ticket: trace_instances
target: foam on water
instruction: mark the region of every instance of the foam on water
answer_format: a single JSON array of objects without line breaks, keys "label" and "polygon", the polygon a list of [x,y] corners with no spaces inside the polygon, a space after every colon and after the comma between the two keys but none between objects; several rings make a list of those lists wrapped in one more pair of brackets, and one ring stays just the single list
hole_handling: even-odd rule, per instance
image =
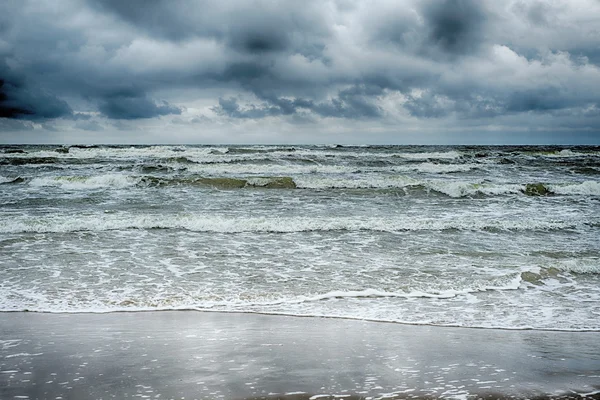
[{"label": "foam on water", "polygon": [[94,232],[130,229],[184,229],[196,232],[238,233],[243,232],[281,232],[340,231],[378,231],[382,232],[415,231],[470,230],[477,231],[491,230],[506,231],[542,231],[572,229],[584,229],[589,226],[599,224],[600,220],[596,219],[563,220],[544,216],[524,218],[517,220],[491,216],[478,220],[470,216],[447,218],[417,217],[408,216],[379,218],[374,217],[248,217],[241,219],[215,215],[188,214],[168,215],[153,214],[131,215],[110,213],[94,215],[80,215],[76,217],[69,215],[58,215],[33,217],[25,216],[15,216],[0,219],[0,233],[14,233],[35,232],[39,233],[92,231]]},{"label": "foam on water", "polygon": [[[355,171],[354,175],[347,171],[353,168],[328,166],[324,167],[308,167],[277,167],[252,169],[253,175],[240,175],[244,168],[237,168],[227,171],[233,174],[228,176],[210,174],[219,170],[214,168],[206,169],[201,168],[193,170],[208,172],[207,176],[195,175],[181,175],[177,177],[142,175],[129,175],[121,173],[112,173],[88,176],[58,176],[54,175],[27,179],[23,178],[16,182],[14,178],[0,177],[0,184],[9,182],[27,183],[33,187],[57,187],[68,190],[121,189],[138,185],[147,186],[182,185],[203,185],[211,187],[236,188],[261,187],[291,189],[289,188],[310,189],[423,189],[456,198],[479,195],[493,196],[510,195],[521,195],[527,192],[528,183],[490,183],[483,180],[473,181],[438,179],[421,179],[405,175],[385,173]],[[600,182],[588,180],[582,182],[544,183],[543,187],[551,194],[566,196],[600,196]],[[274,184],[283,180],[286,180],[286,184]],[[281,171],[281,175],[267,176]],[[391,167],[390,171],[399,169]]]},{"label": "foam on water", "polygon": [[590,257],[586,258],[563,260],[551,262],[547,265],[551,268],[554,268],[558,270],[563,271],[580,274],[600,274],[600,257]]},{"label": "foam on water", "polygon": [[133,186],[139,183],[141,178],[139,177],[128,176],[123,174],[104,174],[106,175],[90,176],[55,176],[34,178],[29,181],[29,185],[36,187],[46,187],[48,186],[59,187],[70,190],[79,190],[105,188],[114,188],[119,189]]},{"label": "foam on water", "polygon": [[580,183],[562,184],[548,184],[546,185],[550,191],[557,194],[566,195],[581,195],[596,196],[600,196],[600,182],[596,181],[585,181]]}]

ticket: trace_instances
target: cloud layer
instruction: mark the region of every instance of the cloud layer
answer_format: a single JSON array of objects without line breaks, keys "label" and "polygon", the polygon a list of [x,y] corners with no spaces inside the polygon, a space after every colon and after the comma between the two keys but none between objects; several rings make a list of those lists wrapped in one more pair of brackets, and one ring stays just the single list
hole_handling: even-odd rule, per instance
[{"label": "cloud layer", "polygon": [[48,137],[74,141],[83,134],[97,141],[109,140],[116,133],[132,142],[157,141],[223,142],[248,141],[275,142],[337,141],[362,142],[401,142],[423,132],[431,143],[454,134],[452,142],[461,142],[461,131],[491,136],[500,143],[504,134],[522,132],[553,140],[559,135],[566,138],[600,141],[600,2],[595,0],[513,0],[504,2],[469,0],[350,1],[342,0],[294,2],[158,0],[22,1],[11,0],[0,3],[0,139],[9,141],[29,130],[43,140]]}]

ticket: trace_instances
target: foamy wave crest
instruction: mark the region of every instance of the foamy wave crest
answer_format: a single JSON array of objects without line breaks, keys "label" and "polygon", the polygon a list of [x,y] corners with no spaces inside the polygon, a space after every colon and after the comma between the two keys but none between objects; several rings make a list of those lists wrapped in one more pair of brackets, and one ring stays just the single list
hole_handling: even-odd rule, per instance
[{"label": "foamy wave crest", "polygon": [[430,152],[408,153],[396,153],[395,156],[407,159],[417,160],[432,159],[457,159],[461,157],[461,153],[454,151],[449,151],[445,152]]},{"label": "foamy wave crest", "polygon": [[133,186],[140,182],[141,178],[118,174],[105,174],[107,175],[89,176],[70,176],[48,177],[33,178],[29,183],[31,186],[42,187],[59,187],[71,190],[94,189],[111,187],[112,188],[123,188]]},{"label": "foamy wave crest", "polygon": [[[277,165],[279,164],[255,165],[250,166],[243,164],[234,164],[221,163],[217,164],[195,164],[187,167],[187,171],[192,173],[216,176],[230,174],[241,176],[252,174],[257,175],[283,175],[306,174],[344,174],[355,173],[359,168],[351,166],[335,165],[322,165],[318,164],[306,165]],[[370,171],[389,171],[389,168],[362,168],[359,170]]]},{"label": "foamy wave crest", "polygon": [[101,231],[135,229],[185,229],[190,231],[226,233],[261,232],[286,233],[312,231],[377,231],[386,232],[442,230],[490,230],[507,231],[574,229],[590,223],[590,221],[567,221],[537,218],[526,218],[509,220],[489,218],[474,219],[469,217],[446,219],[400,217],[401,218],[390,218],[341,217],[333,218],[307,217],[267,217],[235,218],[211,215],[146,215],[110,214],[84,215],[76,217],[70,215],[35,217],[24,216],[0,219],[0,233],[15,233],[34,232],[41,233],[56,232]]},{"label": "foamy wave crest", "polygon": [[414,171],[426,173],[439,174],[462,172],[467,172],[477,168],[477,166],[472,164],[440,164],[427,162],[413,165],[398,167],[394,167],[393,170],[398,171]]},{"label": "foamy wave crest", "polygon": [[571,158],[591,156],[596,156],[600,154],[598,153],[584,153],[573,151],[570,149],[564,149],[562,150],[550,153],[538,153],[546,157],[553,158]]},{"label": "foamy wave crest", "polygon": [[419,181],[409,177],[401,175],[360,175],[352,177],[334,177],[312,176],[303,176],[295,177],[294,180],[298,188],[307,189],[374,189],[397,188],[403,188],[409,186],[418,185]]},{"label": "foamy wave crest", "polygon": [[488,195],[500,195],[521,193],[523,186],[514,184],[500,185],[488,185],[481,183],[475,183],[460,181],[431,181],[425,184],[425,188],[456,198],[470,196],[479,194]]},{"label": "foamy wave crest", "polygon": [[581,259],[564,260],[548,265],[552,268],[557,269],[561,271],[570,272],[578,274],[600,274],[600,258],[585,258]]},{"label": "foamy wave crest", "polygon": [[581,183],[569,184],[552,184],[546,185],[550,191],[557,194],[568,195],[583,195],[600,196],[600,182],[594,181],[585,181]]}]

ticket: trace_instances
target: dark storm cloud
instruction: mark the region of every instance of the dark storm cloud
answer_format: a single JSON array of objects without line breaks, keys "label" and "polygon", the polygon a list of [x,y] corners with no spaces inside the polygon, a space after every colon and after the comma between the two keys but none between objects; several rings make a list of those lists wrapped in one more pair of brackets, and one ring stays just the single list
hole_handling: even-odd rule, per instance
[{"label": "dark storm cloud", "polygon": [[176,114],[181,114],[181,108],[171,105],[164,101],[159,105],[147,97],[139,96],[133,96],[117,95],[102,100],[99,105],[99,111],[111,119],[137,119],[150,118],[163,115]]},{"label": "dark storm cloud", "polygon": [[491,118],[506,115],[524,113],[533,113],[542,114],[547,113],[559,115],[555,112],[590,105],[589,100],[573,97],[566,93],[562,93],[557,87],[548,86],[531,90],[517,90],[506,93],[479,93],[473,90],[460,92],[436,93],[428,91],[417,96],[408,96],[407,101],[404,106],[413,116],[421,118],[439,118],[453,114],[461,117],[474,119]]},{"label": "dark storm cloud", "polygon": [[565,98],[557,88],[547,87],[531,91],[516,91],[511,93],[506,103],[506,110],[509,112],[547,111],[554,110],[558,110],[573,105],[573,101]]},{"label": "dark storm cloud", "polygon": [[482,2],[477,0],[437,0],[427,2],[422,11],[428,33],[428,39],[429,43],[450,54],[465,54],[470,53],[478,49],[484,38],[484,29],[487,16],[482,8]]},{"label": "dark storm cloud", "polygon": [[219,106],[214,108],[214,112],[234,118],[261,118],[269,116],[291,115],[300,112],[310,111],[322,117],[328,117],[354,119],[373,118],[382,116],[382,110],[374,101],[372,97],[382,93],[382,89],[375,87],[355,86],[339,92],[337,96],[327,101],[317,102],[307,99],[298,98],[290,99],[259,94],[264,104],[256,105],[252,104],[245,108],[240,107],[236,98],[219,99]]},{"label": "dark storm cloud", "polygon": [[379,45],[393,44],[401,51],[438,59],[442,57],[454,57],[473,53],[479,50],[486,39],[486,30],[490,17],[487,12],[484,2],[473,0],[428,0],[417,4],[413,9],[400,6],[385,10],[372,21],[367,32],[373,42]]},{"label": "dark storm cloud", "polygon": [[38,119],[63,117],[72,115],[72,111],[68,104],[64,101],[51,94],[44,91],[27,82],[26,77],[21,76],[16,72],[12,70],[4,63],[0,59],[0,118],[17,118]]},{"label": "dark storm cloud", "polygon": [[327,123],[326,118],[351,128],[361,121],[374,127],[404,121],[431,126],[436,120],[466,125],[496,124],[501,119],[507,123],[532,116],[547,124],[579,124],[565,115],[581,115],[589,126],[600,129],[597,116],[583,117],[596,111],[600,92],[600,41],[598,9],[591,0],[511,0],[503,3],[490,0],[412,0],[271,2],[266,0],[238,1],[153,0],[23,1],[0,1],[0,118],[34,122],[36,126],[53,126],[45,120],[62,119],[56,126],[68,125],[83,130],[97,130],[118,125],[130,130],[143,125],[145,120],[174,114],[179,127],[203,121],[207,124],[228,119],[280,121],[284,123]]},{"label": "dark storm cloud", "polygon": [[328,28],[324,25],[319,11],[318,2],[313,1],[293,3],[276,3],[264,1],[236,2],[227,1],[223,2],[180,0],[175,4],[168,0],[134,0],[130,1],[108,0],[96,0],[89,3],[96,8],[113,14],[151,36],[178,42],[200,37],[213,39],[223,43],[233,50],[244,53],[261,55],[265,53],[291,51],[309,55],[324,47],[314,45],[313,39],[327,35]]},{"label": "dark storm cloud", "polygon": [[134,25],[144,30],[151,35],[162,37],[172,40],[183,40],[196,34],[201,24],[194,24],[192,19],[186,14],[188,11],[193,12],[197,10],[203,10],[210,6],[207,2],[198,0],[195,5],[186,0],[180,0],[178,5],[174,5],[172,1],[158,0],[91,0],[90,4],[100,10],[113,13],[125,21]]}]

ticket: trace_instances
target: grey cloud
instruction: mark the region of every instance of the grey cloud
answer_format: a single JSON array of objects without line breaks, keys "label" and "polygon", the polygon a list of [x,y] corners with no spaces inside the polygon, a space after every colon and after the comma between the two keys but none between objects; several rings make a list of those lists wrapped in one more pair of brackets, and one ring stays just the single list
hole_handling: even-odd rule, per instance
[{"label": "grey cloud", "polygon": [[483,2],[475,0],[439,0],[427,2],[422,12],[428,31],[428,38],[431,44],[436,46],[445,52],[451,54],[459,55],[471,53],[478,49],[480,44],[483,42],[485,34],[484,30],[487,17],[485,12],[482,8]]},{"label": "grey cloud", "polygon": [[218,106],[213,108],[216,113],[234,118],[261,118],[269,116],[291,115],[301,112],[309,111],[321,117],[345,118],[349,119],[374,118],[382,116],[382,109],[371,97],[382,94],[382,89],[375,87],[356,86],[339,91],[337,96],[329,100],[318,102],[309,99],[297,98],[292,99],[261,94],[260,98],[266,102],[258,105],[251,104],[245,108],[240,107],[237,99],[233,98],[226,99],[220,98]]},{"label": "grey cloud", "polygon": [[260,55],[267,53],[284,51],[310,55],[324,47],[315,45],[314,41],[319,37],[327,36],[328,29],[322,21],[319,2],[315,1],[292,3],[280,3],[257,0],[250,2],[223,2],[180,0],[175,7],[172,1],[164,0],[134,0],[130,1],[108,0],[97,0],[90,3],[102,11],[110,12],[149,35],[174,41],[184,41],[196,37],[211,38],[223,43],[232,50],[244,53]]},{"label": "grey cloud", "polygon": [[378,106],[374,98],[382,93],[383,89],[376,87],[359,85],[340,91],[337,98],[333,98],[330,102],[318,103],[311,109],[318,114],[325,117],[332,117],[354,119],[381,117],[382,113],[381,107]]},{"label": "grey cloud", "polygon": [[467,88],[463,91],[451,90],[434,92],[429,90],[419,96],[408,95],[404,107],[412,115],[419,118],[441,118],[451,115],[455,115],[463,119],[471,119],[476,120],[494,118],[507,115],[533,113],[560,116],[567,110],[569,114],[574,113],[573,109],[583,108],[589,105],[590,100],[586,98],[580,98],[564,92],[554,86],[549,86],[527,90],[518,90],[503,92],[482,91],[474,88]]},{"label": "grey cloud", "polygon": [[196,34],[198,30],[204,24],[193,23],[193,18],[198,10],[203,10],[209,8],[210,4],[204,1],[198,0],[195,5],[191,1],[183,0],[179,1],[179,7],[175,6],[172,1],[156,0],[129,0],[125,1],[117,0],[95,0],[89,2],[94,6],[103,11],[111,12],[125,21],[134,25],[144,30],[151,35],[162,37],[172,40],[184,40]]},{"label": "grey cloud", "polygon": [[74,113],[72,117],[75,120],[89,120],[91,119],[91,115],[82,113]]},{"label": "grey cloud", "polygon": [[113,119],[137,119],[150,118],[163,115],[176,114],[181,114],[181,108],[171,105],[165,101],[159,104],[144,96],[133,96],[119,95],[104,99],[99,105],[99,110],[107,117]]},{"label": "grey cloud", "polygon": [[286,31],[280,31],[282,30],[256,27],[246,31],[236,32],[230,39],[232,47],[237,50],[252,53],[265,53],[285,50],[289,45]]},{"label": "grey cloud", "polygon": [[434,94],[429,92],[419,96],[408,96],[406,103],[404,104],[404,108],[408,110],[411,115],[422,118],[437,118],[445,116],[454,111],[453,107],[449,107],[442,104]]},{"label": "grey cloud", "polygon": [[549,87],[530,91],[516,91],[510,94],[506,103],[506,111],[511,112],[546,111],[567,108],[573,105],[573,102],[560,93],[560,92],[557,88]]},{"label": "grey cloud", "polygon": [[211,109],[219,115],[227,116],[233,118],[248,119],[263,118],[269,116],[277,116],[282,114],[282,110],[278,107],[270,106],[266,104],[256,105],[251,105],[243,109],[239,104],[237,98],[227,98],[229,99],[219,98],[219,105]]},{"label": "grey cloud", "polygon": [[28,121],[11,119],[7,118],[0,118],[0,133],[4,132],[13,131],[29,131],[34,129],[34,126],[32,122]]},{"label": "grey cloud", "polygon": [[[63,124],[80,129],[92,128],[98,112],[102,126],[133,131],[144,123],[136,120],[181,114],[181,127],[204,121],[184,112],[185,107],[196,116],[212,104],[216,124],[223,117],[243,120],[269,118],[290,124],[311,122],[317,124],[324,118],[338,118],[339,125],[354,126],[356,122],[385,125],[412,116],[413,123],[436,127],[448,118],[463,124],[514,123],[518,118],[501,118],[505,115],[543,116],[576,126],[575,118],[566,118],[565,113],[582,115],[599,103],[600,75],[596,69],[600,59],[597,28],[598,17],[588,12],[587,24],[578,23],[579,11],[569,2],[540,0],[503,2],[468,0],[337,1],[275,2],[264,0],[236,2],[145,0],[32,1],[0,1],[0,117],[44,123],[55,118],[71,119]],[[589,118],[588,127],[598,118]],[[495,56],[499,48],[507,51]],[[557,68],[546,68],[556,62]]]},{"label": "grey cloud", "polygon": [[75,128],[87,131],[100,131],[104,130],[104,127],[96,121],[92,120],[87,120],[89,121],[79,121],[75,124]]},{"label": "grey cloud", "polygon": [[58,132],[60,131],[58,127],[55,125],[51,123],[43,123],[41,125],[44,130],[51,132]]},{"label": "grey cloud", "polygon": [[4,63],[0,59],[0,118],[25,118],[32,119],[55,118],[68,116],[72,115],[72,110],[66,102],[47,92],[27,82],[26,79],[13,71]]}]

